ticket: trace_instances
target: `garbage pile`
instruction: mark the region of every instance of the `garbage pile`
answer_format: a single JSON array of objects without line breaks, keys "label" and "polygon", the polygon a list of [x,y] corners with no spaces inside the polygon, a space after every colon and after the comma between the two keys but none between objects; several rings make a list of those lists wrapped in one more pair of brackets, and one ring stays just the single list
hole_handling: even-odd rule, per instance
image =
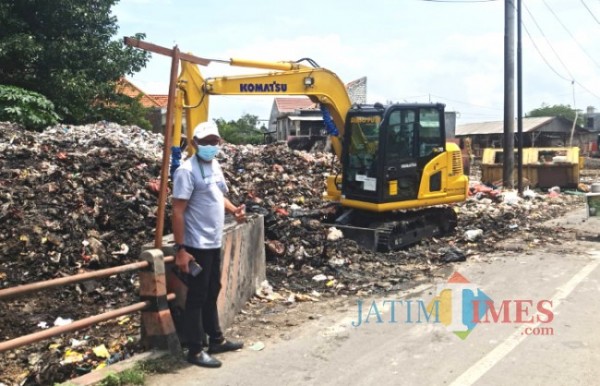
[{"label": "garbage pile", "polygon": [[122,127],[113,124],[102,123],[83,127],[55,126],[41,133],[32,133],[9,127],[0,127],[0,253],[4,274],[0,282],[0,287],[13,286],[21,283],[54,278],[58,267],[70,274],[80,267],[96,268],[120,264],[129,258],[138,258],[141,244],[148,242],[149,232],[154,227],[157,202],[156,195],[149,186],[160,172],[159,158],[161,141],[155,135],[135,127]]},{"label": "garbage pile", "polygon": [[[331,154],[292,150],[284,144],[234,146],[225,144],[219,157],[230,186],[230,197],[236,204],[245,203],[249,213],[264,215],[267,262],[267,281],[257,295],[268,301],[303,301],[325,296],[362,294],[399,289],[403,283],[427,274],[438,264],[463,261],[493,251],[495,244],[513,236],[526,235],[530,246],[561,242],[559,233],[545,230],[543,222],[581,204],[580,198],[557,192],[532,192],[525,198],[479,185],[473,185],[471,199],[455,207],[459,220],[457,232],[448,238],[427,240],[406,250],[384,253],[365,251],[324,221],[336,208],[322,199],[326,176],[340,173]],[[11,124],[0,123],[0,289],[136,261],[143,245],[153,241],[158,202],[157,191],[162,145],[162,136],[133,127],[100,122],[91,126],[53,126],[40,133],[25,131]],[[138,350],[139,318],[132,317],[110,322],[110,329],[96,327],[0,355],[0,374],[7,374],[8,368],[17,369],[22,384],[47,384],[61,381],[125,357]],[[0,304],[0,336],[5,340],[39,330],[61,318],[76,320],[137,301],[137,274],[131,274],[83,283]],[[166,204],[165,233],[170,233],[170,202]],[[14,380],[0,375],[0,381],[9,384]]]},{"label": "garbage pile", "polygon": [[574,208],[582,206],[584,201],[582,194],[574,191],[566,192],[561,192],[560,188],[554,187],[544,191],[525,189],[521,197],[514,191],[507,191],[493,188],[475,181],[470,188],[471,198],[457,206],[459,222],[456,236],[458,244],[467,249],[475,247],[476,253],[497,252],[497,244],[512,238],[516,238],[527,241],[530,249],[547,244],[560,244],[563,240],[560,229],[554,229],[550,233],[544,222],[558,217]]},{"label": "garbage pile", "polygon": [[[156,220],[157,197],[151,185],[160,171],[161,137],[135,127],[101,122],[92,126],[54,126],[41,133],[24,131],[11,124],[0,124],[0,288],[61,277],[99,268],[125,264],[137,260],[142,246],[150,239]],[[137,316],[109,323],[110,328],[94,327],[0,355],[0,383],[52,384],[105,365],[139,350],[139,320]],[[137,302],[137,274],[123,274],[100,280],[39,292],[16,300],[0,302],[0,336],[5,340],[50,327],[65,320],[76,320]],[[103,344],[110,353],[95,348]]]}]

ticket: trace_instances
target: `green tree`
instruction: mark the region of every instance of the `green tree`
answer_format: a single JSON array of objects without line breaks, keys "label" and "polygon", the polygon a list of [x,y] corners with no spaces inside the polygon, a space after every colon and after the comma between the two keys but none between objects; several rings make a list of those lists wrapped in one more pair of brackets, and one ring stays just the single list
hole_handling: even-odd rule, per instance
[{"label": "green tree", "polygon": [[[524,115],[527,117],[562,117],[572,121],[575,120],[576,110],[569,105],[561,105],[563,104],[549,106],[548,104],[542,103],[541,107],[532,110]],[[577,124],[583,125],[583,117],[580,115],[578,115],[577,120]]]},{"label": "green tree", "polygon": [[55,113],[53,104],[41,94],[16,87],[0,85],[0,121],[7,121],[17,123],[33,129],[41,129],[46,126],[52,125],[58,122],[58,115]]},{"label": "green tree", "polygon": [[[138,100],[119,96],[116,91],[116,82],[123,76],[133,74],[145,66],[150,56],[147,52],[124,46],[123,41],[111,39],[118,32],[117,19],[111,13],[111,8],[119,0],[63,0],[59,1],[37,0],[0,0],[0,84],[15,86],[40,93],[54,103],[57,112],[66,123],[76,124],[93,122],[104,119],[124,123],[131,123],[149,126]],[[136,38],[144,38],[144,34],[137,34]]]},{"label": "green tree", "polygon": [[222,138],[226,141],[233,144],[260,144],[264,142],[264,136],[259,128],[257,127],[259,122],[258,116],[246,114],[237,120],[231,120],[227,122],[221,118],[215,120]]}]

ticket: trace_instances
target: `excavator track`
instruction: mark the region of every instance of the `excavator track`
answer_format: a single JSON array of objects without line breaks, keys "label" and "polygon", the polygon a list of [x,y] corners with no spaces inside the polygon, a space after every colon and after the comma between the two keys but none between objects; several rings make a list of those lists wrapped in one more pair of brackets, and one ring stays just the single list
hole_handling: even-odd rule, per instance
[{"label": "excavator track", "polygon": [[422,240],[427,238],[445,235],[452,232],[455,228],[457,223],[457,217],[455,211],[450,208],[433,208],[400,215],[398,221],[389,221],[382,224],[375,228],[377,233],[377,251],[388,251],[397,250],[417,243]]},{"label": "excavator track", "polygon": [[427,238],[442,236],[453,232],[457,224],[457,216],[455,211],[448,207],[436,207],[421,210],[390,214],[383,214],[377,217],[373,214],[351,210],[340,216],[334,225],[342,230],[346,238],[352,239],[365,248],[384,252],[402,249]]}]

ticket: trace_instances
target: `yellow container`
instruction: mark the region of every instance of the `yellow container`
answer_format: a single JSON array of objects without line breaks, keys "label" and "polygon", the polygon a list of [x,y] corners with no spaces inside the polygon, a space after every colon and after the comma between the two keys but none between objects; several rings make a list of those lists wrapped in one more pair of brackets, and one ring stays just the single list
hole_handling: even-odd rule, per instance
[{"label": "yellow container", "polygon": [[[524,183],[531,187],[547,188],[554,186],[558,186],[566,188],[576,188],[579,182],[579,174],[581,162],[579,155],[579,148],[575,147],[568,148],[527,148],[523,149],[523,173]],[[495,184],[501,183],[503,179],[503,149],[490,149],[484,149],[482,160],[482,182],[486,183]],[[515,156],[513,177],[517,179],[517,152],[515,151]]]}]

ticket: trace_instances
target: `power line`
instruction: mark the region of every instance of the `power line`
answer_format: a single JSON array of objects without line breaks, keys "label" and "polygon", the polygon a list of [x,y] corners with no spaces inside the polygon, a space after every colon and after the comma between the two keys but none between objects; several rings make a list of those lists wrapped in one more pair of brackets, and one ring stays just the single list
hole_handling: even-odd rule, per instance
[{"label": "power line", "polygon": [[[567,72],[571,78],[569,81],[573,81],[574,77],[560,57],[549,40],[546,36],[534,17],[528,7],[523,3],[523,5],[526,10],[542,35],[553,52],[563,67]],[[532,38],[528,31],[527,33],[530,37],[531,38]],[[538,51],[541,56],[541,53],[538,49]],[[524,22],[523,25],[524,27]]]},{"label": "power line", "polygon": [[[552,66],[548,61],[533,39],[527,27],[523,21],[520,21],[524,29],[536,50],[546,65],[559,77],[569,82],[573,85],[577,84],[581,88],[597,98],[600,99],[600,97],[591,91],[586,87],[582,84],[575,80],[575,79],[569,70],[564,64],[550,43],[549,41],[548,44],[557,57],[560,61],[563,66],[571,76],[571,79],[568,79],[560,74]],[[525,8],[540,31],[545,38],[544,33],[535,20],[533,16],[525,4],[523,4]],[[545,0],[542,0],[547,7],[548,5]],[[555,17],[557,17],[555,13],[549,8],[551,10]],[[565,28],[561,21],[561,25]]]},{"label": "power line", "polygon": [[590,14],[599,25],[600,23],[600,22],[592,12],[584,1],[585,0],[581,0],[581,2]]},{"label": "power line", "polygon": [[573,79],[569,79],[563,76],[555,70],[552,66],[547,60],[533,39],[526,26],[522,20],[522,24],[534,47],[542,59],[551,70],[559,77],[564,80],[571,82],[571,84],[576,84],[580,86],[584,90],[596,98],[600,99],[600,97],[588,89],[580,83]]},{"label": "power line", "polygon": [[547,1],[543,0],[544,5],[548,8],[553,15],[565,30],[571,37],[579,47],[598,68],[600,68],[600,64],[593,59],[584,48],[577,40],[574,36],[570,31],[560,19],[556,13],[553,10],[546,2]]},{"label": "power line", "polygon": [[576,81],[573,82],[575,83],[581,87],[582,89],[586,91],[590,94],[599,99],[600,99],[600,96],[599,96],[591,91],[587,88],[585,87],[580,83]]},{"label": "power line", "polygon": [[533,38],[528,29],[523,21],[522,20],[522,24],[534,47],[540,56],[549,68],[558,76],[564,80],[571,82],[572,80],[567,78],[563,76],[555,70],[553,66],[549,63],[533,39]]}]

